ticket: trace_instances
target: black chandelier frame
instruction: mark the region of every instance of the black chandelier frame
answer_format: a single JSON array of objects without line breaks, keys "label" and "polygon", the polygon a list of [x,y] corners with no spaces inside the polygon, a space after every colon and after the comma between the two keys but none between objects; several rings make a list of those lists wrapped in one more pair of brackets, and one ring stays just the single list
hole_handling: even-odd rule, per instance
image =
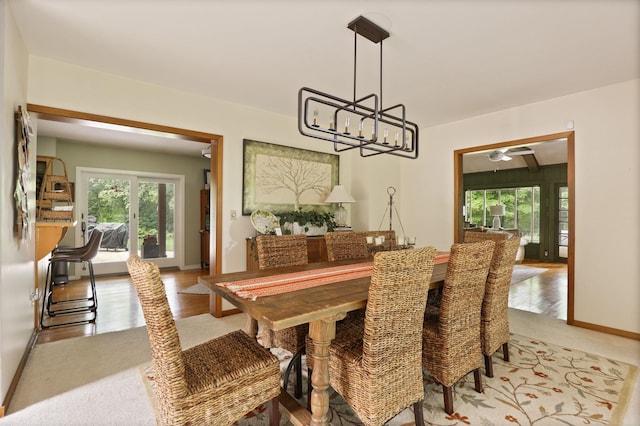
[{"label": "black chandelier frame", "polygon": [[[298,127],[301,135],[332,142],[337,153],[353,149],[359,149],[361,157],[367,157],[382,154],[389,154],[405,158],[416,159],[418,155],[419,127],[406,119],[406,108],[402,103],[382,109],[382,41],[390,36],[388,32],[361,15],[348,24],[348,28],[354,31],[354,86],[353,100],[351,101],[313,89],[306,87],[301,88],[298,93]],[[358,34],[375,43],[380,43],[380,94],[371,94],[356,99],[357,44]],[[324,127],[319,124],[318,112],[320,108],[330,111],[329,126]],[[380,126],[384,126],[383,135],[380,134]],[[365,135],[366,129],[371,129],[370,135]],[[351,121],[357,124],[352,131]],[[345,123],[342,128],[338,123]]]}]

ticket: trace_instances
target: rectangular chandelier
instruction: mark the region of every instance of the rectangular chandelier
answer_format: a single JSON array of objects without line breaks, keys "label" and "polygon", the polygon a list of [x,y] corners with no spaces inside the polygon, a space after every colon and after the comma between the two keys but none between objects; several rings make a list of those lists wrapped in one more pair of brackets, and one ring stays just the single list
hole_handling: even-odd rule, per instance
[{"label": "rectangular chandelier", "polygon": [[[354,95],[351,101],[313,89],[306,87],[301,88],[298,93],[298,127],[301,135],[333,142],[335,152],[358,149],[362,157],[383,154],[388,154],[413,159],[418,158],[418,125],[406,120],[406,107],[401,104],[383,108],[382,101],[382,41],[390,36],[388,32],[361,15],[348,24],[348,28],[354,31]],[[380,94],[370,94],[360,98],[356,98],[357,39],[359,34],[375,43],[380,43]]]}]

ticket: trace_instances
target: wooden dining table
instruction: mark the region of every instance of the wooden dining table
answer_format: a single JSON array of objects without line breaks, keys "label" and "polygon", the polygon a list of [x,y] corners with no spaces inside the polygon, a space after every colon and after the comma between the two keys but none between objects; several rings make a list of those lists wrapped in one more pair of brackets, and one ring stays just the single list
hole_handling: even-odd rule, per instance
[{"label": "wooden dining table", "polygon": [[[372,262],[371,258],[330,262],[321,262],[298,266],[271,269],[252,272],[238,272],[198,277],[198,281],[248,315],[247,333],[254,338],[257,334],[259,322],[276,331],[302,324],[309,323],[309,334],[314,343],[313,347],[314,367],[312,374],[311,413],[302,407],[287,393],[283,391],[280,397],[280,404],[289,412],[292,423],[302,425],[329,425],[329,346],[335,335],[336,321],[343,319],[348,312],[364,308],[367,302],[370,277],[359,278],[297,290],[285,293],[255,298],[255,300],[241,298],[228,289],[217,284],[277,275],[288,274],[367,262]],[[447,265],[446,261],[435,264],[430,284],[430,289],[439,287],[444,281]]]}]

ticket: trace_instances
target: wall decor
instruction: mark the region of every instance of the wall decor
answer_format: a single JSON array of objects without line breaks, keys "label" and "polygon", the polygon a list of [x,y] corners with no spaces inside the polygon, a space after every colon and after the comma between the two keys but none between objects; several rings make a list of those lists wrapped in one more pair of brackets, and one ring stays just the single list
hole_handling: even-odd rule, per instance
[{"label": "wall decor", "polygon": [[339,155],[331,154],[245,139],[243,143],[243,215],[249,215],[256,209],[267,210],[275,213],[301,209],[311,209],[328,212],[332,210],[332,205],[323,202],[339,180]]},{"label": "wall decor", "polygon": [[31,180],[30,159],[30,141],[33,136],[32,128],[29,115],[26,109],[21,106],[18,106],[15,116],[17,124],[16,130],[17,148],[17,173],[14,194],[16,216],[15,218],[16,230],[22,239],[26,239],[29,232],[29,211],[27,189]]}]

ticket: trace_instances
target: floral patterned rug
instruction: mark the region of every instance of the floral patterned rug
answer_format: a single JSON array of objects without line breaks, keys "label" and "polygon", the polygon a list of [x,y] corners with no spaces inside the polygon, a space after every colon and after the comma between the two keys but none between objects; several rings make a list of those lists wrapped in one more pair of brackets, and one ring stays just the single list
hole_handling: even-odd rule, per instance
[{"label": "floral patterned rug", "polygon": [[[494,355],[494,377],[490,379],[483,375],[483,394],[474,391],[473,374],[469,374],[454,386],[454,413],[448,416],[443,410],[443,397],[441,387],[433,381],[427,371],[424,375],[425,398],[423,407],[426,425],[575,425],[580,424],[621,425],[633,387],[638,368],[632,365],[576,350],[546,343],[542,341],[512,333],[510,344],[510,362],[505,362],[500,353]],[[330,403],[330,421],[332,426],[361,425],[360,420],[337,393],[332,392]],[[240,426],[268,425],[265,407],[259,407],[236,423]],[[410,409],[405,409],[386,424],[390,426],[414,425],[413,414]],[[153,373],[149,363],[140,368],[152,396]],[[283,350],[271,349],[281,360],[283,372],[292,354]],[[281,425],[289,425],[287,414],[282,414]],[[288,390],[293,390],[293,373]],[[306,394],[299,401],[306,404]],[[306,382],[302,387],[306,392]]]}]

